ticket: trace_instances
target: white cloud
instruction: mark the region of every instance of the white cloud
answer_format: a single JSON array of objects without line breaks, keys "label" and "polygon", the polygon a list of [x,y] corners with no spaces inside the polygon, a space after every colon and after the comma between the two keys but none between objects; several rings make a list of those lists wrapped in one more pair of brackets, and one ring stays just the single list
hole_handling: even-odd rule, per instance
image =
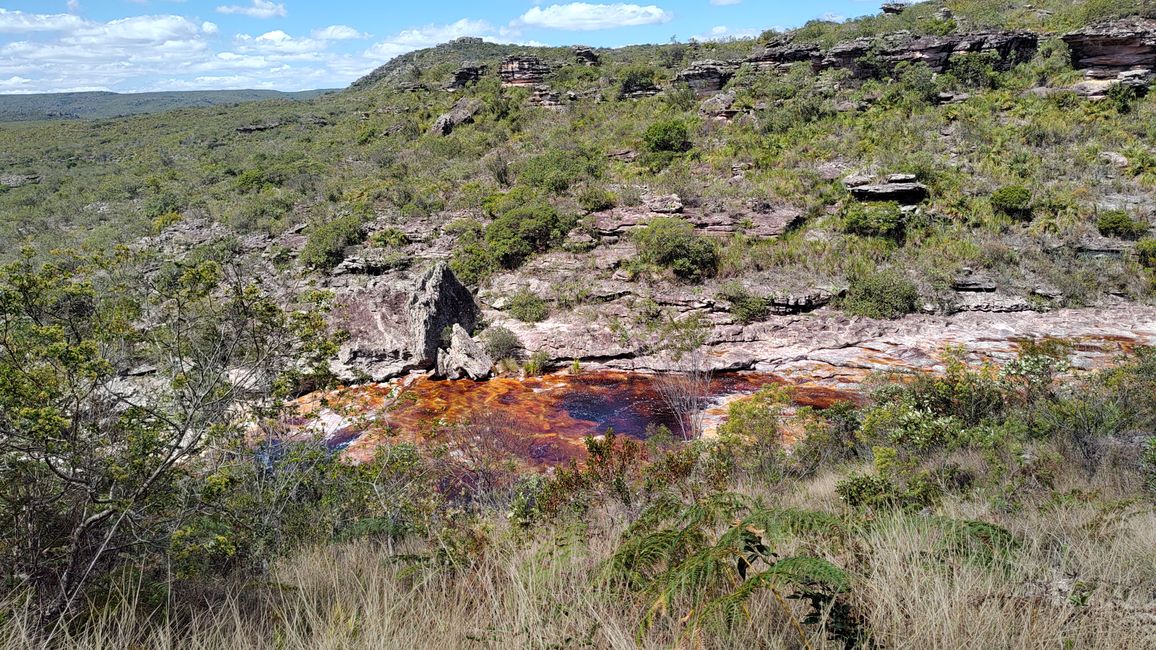
[{"label": "white cloud", "polygon": [[758,36],[761,32],[756,29],[732,29],[726,26],[715,26],[705,35],[700,35],[692,36],[691,40],[702,42],[717,41],[727,41],[731,40],[752,38]]},{"label": "white cloud", "polygon": [[357,40],[367,38],[369,35],[360,32],[355,28],[345,25],[332,25],[312,32],[313,38],[320,40],[338,41],[339,40]]},{"label": "white cloud", "polygon": [[67,8],[70,13],[77,13],[80,9],[80,4],[79,0],[67,0],[66,4]]},{"label": "white cloud", "polygon": [[635,4],[616,3],[610,4],[594,4],[582,2],[552,5],[545,7],[535,6],[521,16],[515,23],[528,26],[577,31],[586,31],[628,26],[648,25],[668,22],[673,18],[672,14],[654,5],[643,6]]},{"label": "white cloud", "polygon": [[19,11],[11,11],[0,8],[0,33],[20,33],[66,31],[83,25],[84,21],[80,17],[68,14],[32,14]]},{"label": "white cloud", "polygon": [[379,60],[390,59],[402,54],[419,49],[430,47],[462,37],[469,36],[484,37],[494,33],[494,28],[487,22],[464,19],[445,25],[432,25],[404,30],[372,45],[364,54],[368,57]]},{"label": "white cloud", "polygon": [[216,7],[217,12],[225,14],[237,14],[257,18],[262,18],[283,17],[287,15],[285,5],[280,3],[275,3],[270,0],[251,0],[251,5],[224,5]]},{"label": "white cloud", "polygon": [[215,23],[208,21],[202,22],[201,28],[204,33],[210,35],[215,35],[219,33],[219,26]]},{"label": "white cloud", "polygon": [[736,5],[740,4],[743,0],[710,0],[710,4],[716,6],[727,6]]}]

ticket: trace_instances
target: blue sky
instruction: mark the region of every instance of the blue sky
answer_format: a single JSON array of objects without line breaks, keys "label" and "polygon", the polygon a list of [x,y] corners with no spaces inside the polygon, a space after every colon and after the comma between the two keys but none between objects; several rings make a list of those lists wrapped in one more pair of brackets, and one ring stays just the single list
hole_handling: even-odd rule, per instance
[{"label": "blue sky", "polygon": [[87,90],[142,91],[243,88],[295,90],[342,87],[395,56],[462,36],[477,36],[498,42],[535,44],[612,46],[696,38],[700,40],[750,36],[772,27],[793,27],[815,18],[841,19],[878,11],[877,0],[819,0],[808,2],[782,2],[778,0],[641,0],[637,2],[541,0],[443,0],[420,2],[317,0],[0,0],[0,93],[58,92]]}]

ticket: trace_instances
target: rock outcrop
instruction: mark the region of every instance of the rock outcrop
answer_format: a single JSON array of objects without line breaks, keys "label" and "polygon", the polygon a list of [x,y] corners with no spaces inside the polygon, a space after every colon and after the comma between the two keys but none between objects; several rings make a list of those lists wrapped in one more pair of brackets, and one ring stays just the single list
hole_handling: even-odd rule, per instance
[{"label": "rock outcrop", "polygon": [[1119,70],[1156,67],[1156,20],[1149,18],[1132,17],[1116,21],[1095,25],[1066,34],[1062,38],[1071,50],[1073,66],[1078,69],[1089,69],[1093,68]]},{"label": "rock outcrop", "polygon": [[576,46],[572,48],[572,54],[574,55],[576,62],[582,65],[593,67],[597,66],[601,64],[601,58],[593,48],[582,46]]},{"label": "rock outcrop", "polygon": [[410,351],[417,365],[430,368],[436,363],[443,332],[456,325],[461,326],[470,331],[476,327],[480,313],[472,294],[456,277],[445,262],[438,262],[421,278],[406,307],[410,324],[411,340]]},{"label": "rock outcrop", "polygon": [[453,380],[468,378],[476,381],[488,378],[491,374],[494,362],[479,342],[475,341],[464,328],[455,323],[452,327],[451,339],[449,348],[439,350],[437,361],[436,372],[438,376]]},{"label": "rock outcrop", "polygon": [[893,201],[903,205],[915,205],[929,198],[930,194],[927,186],[917,182],[914,175],[904,174],[892,174],[886,178],[885,182],[879,183],[870,182],[869,177],[855,176],[846,178],[844,183],[854,198],[860,201]]},{"label": "rock outcrop", "polygon": [[724,62],[709,60],[694,62],[688,67],[677,74],[675,78],[675,83],[685,83],[694,91],[696,95],[702,97],[719,92],[729,81],[740,67],[739,63],[730,61]]},{"label": "rock outcrop", "polygon": [[541,84],[545,81],[545,77],[552,71],[550,67],[535,56],[512,55],[506,57],[499,68],[499,76],[504,87],[526,87]]},{"label": "rock outcrop", "polygon": [[11,188],[15,188],[31,184],[37,184],[41,182],[41,176],[34,174],[20,174],[8,173],[6,174],[0,174],[0,186]]},{"label": "rock outcrop", "polygon": [[461,63],[452,80],[446,87],[447,90],[459,90],[476,83],[481,80],[487,70],[487,65],[471,61],[466,61]]},{"label": "rock outcrop", "polygon": [[430,129],[430,134],[445,136],[449,134],[460,125],[472,123],[476,114],[480,111],[483,105],[479,100],[463,97],[456,102],[450,111],[438,117],[434,124]]},{"label": "rock outcrop", "polygon": [[762,69],[781,68],[797,62],[809,62],[817,69],[837,68],[850,70],[856,78],[870,78],[890,73],[899,62],[924,63],[935,72],[944,72],[950,69],[953,59],[961,55],[991,53],[995,54],[995,66],[1003,71],[1032,58],[1038,48],[1038,35],[1028,32],[993,32],[955,34],[946,36],[917,36],[908,32],[899,32],[876,38],[862,38],[840,43],[825,51],[815,45],[797,43],[785,38],[771,43],[745,61]]}]

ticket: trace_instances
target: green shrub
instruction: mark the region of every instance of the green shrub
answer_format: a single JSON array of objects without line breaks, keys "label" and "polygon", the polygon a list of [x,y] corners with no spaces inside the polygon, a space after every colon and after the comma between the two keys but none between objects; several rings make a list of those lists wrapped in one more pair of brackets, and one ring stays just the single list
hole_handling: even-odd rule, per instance
[{"label": "green shrub", "polygon": [[507,310],[510,315],[523,322],[531,323],[545,320],[549,314],[549,306],[547,302],[529,290],[522,289],[511,296]]},{"label": "green shrub", "polygon": [[1138,239],[1148,231],[1148,224],[1141,220],[1134,219],[1123,210],[1115,210],[1102,213],[1097,221],[1097,227],[1100,233],[1107,237],[1115,237],[1132,240]]},{"label": "green shrub", "polygon": [[315,225],[311,230],[300,256],[300,261],[305,267],[323,270],[331,269],[343,260],[345,249],[349,246],[359,243],[363,235],[361,219],[355,215],[348,215]]},{"label": "green shrub", "polygon": [[483,210],[494,219],[480,234],[477,227],[463,232],[460,245],[451,262],[451,266],[460,279],[467,284],[476,284],[500,268],[516,269],[532,254],[543,252],[558,244],[575,225],[575,219],[562,216],[539,195],[525,188],[517,188],[507,193],[492,195],[483,202]]},{"label": "green shrub", "polygon": [[604,164],[604,156],[590,148],[581,147],[569,150],[555,149],[529,159],[522,164],[519,177],[526,185],[555,194],[563,193],[580,181],[598,178],[602,175]]},{"label": "green shrub", "polygon": [[659,217],[652,220],[644,227],[635,232],[634,238],[639,250],[640,258],[643,263],[656,265],[671,269],[678,278],[691,281],[698,281],[714,275],[717,271],[719,260],[719,251],[715,243],[698,235],[691,224],[679,218],[667,217]]},{"label": "green shrub", "polygon": [[888,480],[880,476],[853,474],[836,483],[836,492],[840,499],[853,508],[865,508],[885,506],[898,502],[895,486]]},{"label": "green shrub", "polygon": [[904,275],[892,270],[883,270],[857,275],[851,279],[847,293],[841,302],[842,310],[852,314],[872,318],[882,318],[893,319],[917,310],[919,298],[918,290]]},{"label": "green shrub", "polygon": [[651,124],[645,131],[643,135],[644,144],[647,150],[653,153],[667,152],[672,153],[683,153],[690,150],[692,146],[690,138],[689,128],[685,121],[677,119],[659,121]]},{"label": "green shrub", "polygon": [[409,239],[405,232],[396,227],[388,227],[380,231],[375,232],[370,237],[371,244],[380,248],[399,248],[408,244]]},{"label": "green shrub", "polygon": [[577,199],[579,205],[585,212],[597,212],[607,210],[615,207],[617,200],[614,194],[603,188],[599,187],[587,187],[580,192]]},{"label": "green shrub", "polygon": [[495,326],[487,329],[481,334],[480,338],[487,353],[495,362],[511,359],[518,359],[524,347],[516,334],[507,328],[499,326]]},{"label": "green shrub", "polygon": [[905,225],[905,217],[898,203],[892,202],[870,203],[860,203],[856,202],[846,205],[843,211],[843,231],[850,234],[898,239],[903,237]]},{"label": "green shrub", "polygon": [[618,97],[622,99],[633,93],[651,90],[655,88],[660,74],[655,68],[645,65],[632,65],[622,68],[619,72]]},{"label": "green shrub", "polygon": [[995,212],[1019,220],[1030,220],[1032,216],[1032,192],[1025,187],[1017,185],[1000,187],[990,197],[992,207]]},{"label": "green shrub", "polygon": [[769,299],[751,294],[740,282],[730,282],[723,286],[718,297],[731,304],[730,314],[738,321],[745,324],[762,319],[767,313],[769,309]]},{"label": "green shrub", "polygon": [[1137,243],[1136,250],[1138,258],[1141,265],[1151,269],[1156,269],[1156,238],[1146,238]]},{"label": "green shrub", "polygon": [[547,370],[550,359],[548,354],[542,350],[537,350],[526,361],[523,366],[523,371],[526,376],[538,376],[544,374]]}]

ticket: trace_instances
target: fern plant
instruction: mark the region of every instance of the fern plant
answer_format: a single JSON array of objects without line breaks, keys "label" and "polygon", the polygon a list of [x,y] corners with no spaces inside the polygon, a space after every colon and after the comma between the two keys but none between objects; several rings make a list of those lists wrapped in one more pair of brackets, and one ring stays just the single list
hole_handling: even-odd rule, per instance
[{"label": "fern plant", "polygon": [[735,494],[721,493],[686,504],[671,496],[656,499],[624,534],[621,545],[604,567],[608,580],[639,595],[647,605],[638,632],[641,639],[660,617],[679,615],[685,626],[684,635],[692,635],[703,626],[716,621],[730,628],[750,616],[749,603],[756,594],[769,592],[792,620],[805,646],[807,637],[799,621],[795,620],[784,598],[822,594],[829,597],[820,601],[828,602],[851,587],[847,572],[824,559],[804,555],[784,557],[772,550],[776,544],[798,534],[840,538],[845,532],[841,521],[827,514],[799,510],[763,508]]}]

